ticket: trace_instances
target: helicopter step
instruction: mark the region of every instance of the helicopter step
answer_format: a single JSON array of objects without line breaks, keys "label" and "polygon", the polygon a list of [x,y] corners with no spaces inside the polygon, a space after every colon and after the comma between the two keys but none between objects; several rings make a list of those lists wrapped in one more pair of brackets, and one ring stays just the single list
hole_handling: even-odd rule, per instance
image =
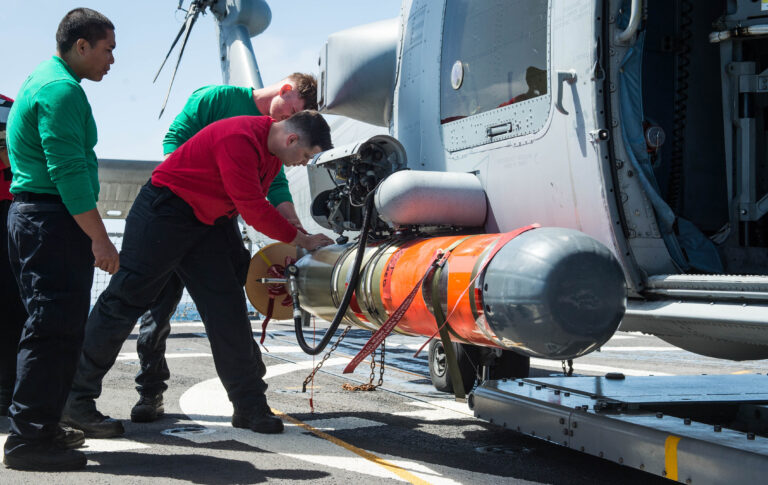
[{"label": "helicopter step", "polygon": [[672,290],[664,290],[667,294],[655,295],[655,299],[637,300],[628,300],[626,313],[620,325],[620,331],[653,334],[665,341],[688,351],[711,357],[741,361],[763,359],[768,357],[768,302],[759,300],[747,300],[745,294],[734,292],[732,301],[721,301],[714,305],[707,295],[713,293],[708,290],[678,290],[678,295]]},{"label": "helicopter step", "polygon": [[477,417],[525,434],[634,468],[682,482],[701,484],[735,482],[761,482],[768,472],[768,407],[768,393],[764,391],[768,375],[742,375],[660,376],[626,377],[618,372],[601,377],[569,377],[490,380],[478,386],[467,401]]},{"label": "helicopter step", "polygon": [[768,277],[755,275],[658,275],[649,277],[644,294],[646,300],[629,300],[625,316],[620,326],[621,331],[654,334],[671,344],[692,352],[712,357],[743,361],[768,358]]},{"label": "helicopter step", "polygon": [[768,302],[768,276],[746,275],[707,275],[675,274],[673,275],[656,275],[648,278],[645,293],[664,297],[684,299],[698,299],[721,300],[745,302]]}]

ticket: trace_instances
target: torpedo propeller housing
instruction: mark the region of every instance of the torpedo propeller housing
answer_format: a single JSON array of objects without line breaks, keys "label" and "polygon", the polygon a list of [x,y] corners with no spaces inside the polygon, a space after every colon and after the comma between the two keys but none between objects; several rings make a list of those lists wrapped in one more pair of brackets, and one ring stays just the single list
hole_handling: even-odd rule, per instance
[{"label": "torpedo propeller housing", "polygon": [[[486,196],[478,179],[473,174],[415,171],[406,170],[405,152],[397,139],[379,134],[368,140],[321,153],[308,166],[313,218],[321,225],[338,233],[361,230],[366,201],[372,196],[370,225],[359,269],[354,264],[359,247],[359,241],[324,247],[297,260],[297,286],[301,308],[319,317],[330,320],[336,315],[349,282],[357,271],[354,294],[342,317],[345,323],[371,330],[378,329],[413,290],[418,294],[393,331],[409,335],[433,336],[437,332],[436,313],[445,318],[453,342],[511,350],[525,355],[551,359],[573,359],[597,349],[613,335],[622,319],[626,305],[625,279],[619,263],[606,247],[586,234],[570,229],[532,226],[503,234],[485,234]],[[440,271],[434,269],[441,258]]]}]

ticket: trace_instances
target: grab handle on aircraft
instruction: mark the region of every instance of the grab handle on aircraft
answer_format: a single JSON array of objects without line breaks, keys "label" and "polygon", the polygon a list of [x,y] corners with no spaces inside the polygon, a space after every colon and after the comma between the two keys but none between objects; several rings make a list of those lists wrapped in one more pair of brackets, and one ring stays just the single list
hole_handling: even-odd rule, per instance
[{"label": "grab handle on aircraft", "polygon": [[638,29],[642,15],[641,13],[642,9],[642,0],[632,0],[630,14],[630,18],[627,27],[622,31],[616,34],[615,39],[615,43],[627,43],[633,38]]},{"label": "grab handle on aircraft", "polygon": [[569,114],[564,108],[562,104],[563,92],[564,88],[563,85],[566,81],[570,85],[574,84],[577,79],[577,75],[575,70],[572,69],[568,71],[557,71],[557,82],[558,86],[557,99],[555,105],[556,109],[560,112],[565,115]]}]

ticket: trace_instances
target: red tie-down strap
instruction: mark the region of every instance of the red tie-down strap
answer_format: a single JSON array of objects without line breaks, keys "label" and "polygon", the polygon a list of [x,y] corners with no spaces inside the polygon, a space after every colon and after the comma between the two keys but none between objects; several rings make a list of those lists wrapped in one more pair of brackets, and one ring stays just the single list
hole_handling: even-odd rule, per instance
[{"label": "red tie-down strap", "polygon": [[417,357],[424,348],[433,338],[437,336],[442,328],[447,325],[450,319],[459,305],[461,300],[482,273],[493,258],[505,244],[520,235],[530,230],[541,227],[539,223],[535,223],[530,225],[522,227],[510,232],[502,234],[493,247],[491,251],[472,279],[467,286],[458,297],[455,304],[442,323],[438,322],[438,327],[434,334],[428,338],[426,342],[416,351],[413,357]]},{"label": "red tie-down strap", "polygon": [[437,267],[441,262],[445,262],[450,254],[450,250],[444,253],[442,250],[437,250],[426,272],[413,288],[404,300],[379,329],[371,336],[369,340],[353,359],[345,368],[343,374],[352,373],[359,363],[374,351],[389,334],[400,321],[410,306],[423,282]]},{"label": "red tie-down strap", "polygon": [[[292,306],[293,300],[288,292],[286,283],[268,283],[267,285],[269,298],[266,316],[262,324],[262,332],[260,340],[260,344],[263,346],[265,339],[267,326],[273,315],[274,305],[275,299],[281,295],[285,295],[281,302],[281,306]],[[267,277],[274,278],[285,278],[285,267],[295,262],[294,258],[285,257],[285,265],[273,264],[267,270]]]}]

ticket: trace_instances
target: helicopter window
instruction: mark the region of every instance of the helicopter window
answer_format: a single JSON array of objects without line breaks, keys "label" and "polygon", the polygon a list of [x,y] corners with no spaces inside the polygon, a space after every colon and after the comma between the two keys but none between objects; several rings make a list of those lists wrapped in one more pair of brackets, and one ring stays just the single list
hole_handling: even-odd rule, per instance
[{"label": "helicopter window", "polygon": [[[545,120],[549,108],[547,60],[548,45],[547,38],[548,1],[516,0],[475,1],[467,0],[447,0],[443,29],[443,47],[441,57],[441,123],[445,125],[489,111],[505,108],[505,121],[509,121],[510,116],[521,103],[531,108],[531,100],[539,99],[542,108],[533,111],[544,114]],[[526,118],[519,123],[512,123],[509,137],[530,133],[537,124]]]}]

